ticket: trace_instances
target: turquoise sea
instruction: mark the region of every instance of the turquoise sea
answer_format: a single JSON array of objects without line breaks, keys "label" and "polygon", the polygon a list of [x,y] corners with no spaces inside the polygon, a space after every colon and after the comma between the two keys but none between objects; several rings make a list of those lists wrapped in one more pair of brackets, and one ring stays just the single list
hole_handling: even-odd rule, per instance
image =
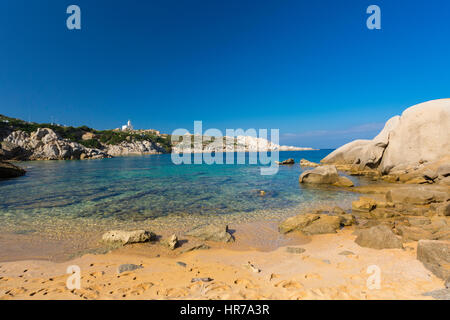
[{"label": "turquoise sea", "polygon": [[[46,237],[54,239],[76,239],[76,233],[102,231],[115,227],[131,228],[150,225],[154,228],[171,227],[181,223],[181,228],[216,219],[227,221],[245,221],[294,215],[293,208],[309,208],[322,203],[341,202],[344,206],[356,198],[354,194],[330,189],[316,189],[299,185],[298,178],[303,169],[297,164],[303,158],[318,162],[333,150],[280,152],[280,160],[295,158],[297,165],[280,167],[276,175],[268,176],[260,175],[260,165],[209,165],[205,164],[173,165],[170,155],[154,155],[82,161],[40,161],[19,163],[29,171],[25,177],[0,182],[0,232],[21,236]],[[260,190],[265,191],[265,196],[260,196]]]}]

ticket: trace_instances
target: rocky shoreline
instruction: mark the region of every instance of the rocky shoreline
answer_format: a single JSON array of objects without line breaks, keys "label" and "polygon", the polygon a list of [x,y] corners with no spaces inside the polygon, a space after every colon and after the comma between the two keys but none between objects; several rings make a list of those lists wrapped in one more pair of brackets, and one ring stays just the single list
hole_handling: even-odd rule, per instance
[{"label": "rocky shoreline", "polygon": [[[181,235],[159,236],[150,230],[111,230],[98,239],[113,244],[116,250],[101,256],[85,256],[69,263],[83,265],[83,278],[90,283],[80,290],[66,291],[63,282],[53,283],[53,278],[64,279],[64,273],[48,273],[48,281],[34,273],[28,280],[45,285],[25,284],[17,268],[29,268],[29,263],[2,264],[8,277],[0,279],[0,297],[6,299],[40,297],[86,299],[131,298],[180,299],[184,298],[209,299],[425,299],[450,299],[450,290],[447,286],[450,280],[450,130],[450,98],[428,102],[409,108],[402,115],[389,120],[380,134],[372,140],[357,140],[338,149],[317,164],[302,159],[299,165],[312,168],[299,175],[299,184],[316,188],[333,188],[362,194],[349,211],[338,207],[328,207],[290,217],[279,223],[278,232],[282,235],[304,241],[302,245],[279,248],[272,252],[244,251],[229,251],[230,246],[239,244],[244,235],[234,231],[225,224],[197,226]],[[382,271],[383,286],[376,291],[367,287],[367,267],[374,265]],[[366,185],[356,185],[339,171],[352,175],[365,177],[372,182]],[[149,246],[165,254],[149,257],[136,252],[148,252]],[[33,262],[38,273],[49,266]],[[287,161],[284,165],[292,165],[292,161]]]}]

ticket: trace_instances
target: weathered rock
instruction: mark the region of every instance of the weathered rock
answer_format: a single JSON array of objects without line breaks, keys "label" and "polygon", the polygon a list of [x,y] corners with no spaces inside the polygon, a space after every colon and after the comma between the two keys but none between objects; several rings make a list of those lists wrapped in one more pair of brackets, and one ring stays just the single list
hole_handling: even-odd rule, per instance
[{"label": "weathered rock", "polygon": [[102,236],[102,240],[106,242],[116,242],[121,243],[124,245],[128,244],[146,242],[155,239],[155,234],[151,232],[143,230],[129,231],[113,230],[106,233]]},{"label": "weathered rock", "polygon": [[431,182],[429,181],[431,180],[424,178],[426,177],[416,177],[406,181],[405,184],[423,184]]},{"label": "weathered rock", "polygon": [[450,99],[440,99],[418,104],[407,109],[402,113],[399,123],[389,134],[389,142],[384,152],[380,166],[381,172],[388,172],[394,169],[403,167],[416,165],[425,162],[431,162],[449,154],[450,146]]},{"label": "weathered rock", "polygon": [[276,162],[280,165],[290,165],[295,164],[295,160],[291,158],[288,159],[281,162]]},{"label": "weathered rock", "polygon": [[440,204],[442,205],[437,206],[436,211],[437,214],[443,216],[450,216],[450,203],[448,200],[447,202]]},{"label": "weathered rock", "polygon": [[353,187],[354,185],[353,181],[348,178],[343,176],[339,176],[338,180],[333,184],[334,186],[341,187]]},{"label": "weathered rock", "polygon": [[200,226],[186,233],[186,235],[198,238],[207,241],[226,242],[230,242],[234,241],[234,237],[230,234],[227,225],[203,225],[205,226]]},{"label": "weathered rock", "polygon": [[134,271],[140,269],[144,268],[143,267],[139,265],[131,264],[123,264],[119,266],[117,272],[120,274],[124,272]]},{"label": "weathered rock", "polygon": [[183,249],[183,253],[189,252],[197,250],[206,250],[210,249],[210,246],[209,246],[205,244],[199,244],[201,245],[196,245],[189,247],[184,250]]},{"label": "weathered rock", "polygon": [[331,166],[327,165],[328,166],[321,166],[316,168],[312,170],[307,170],[302,173],[299,178],[299,183],[312,184],[328,184],[338,186],[342,186],[349,187],[353,186],[353,182],[349,179],[345,177],[339,176],[339,175],[335,166]]},{"label": "weathered rock", "polygon": [[82,140],[86,141],[91,140],[97,137],[96,136],[94,133],[90,132],[87,132],[82,135]]},{"label": "weathered rock", "polygon": [[347,214],[346,211],[341,208],[337,206],[333,208],[332,211],[335,214],[339,215],[343,215]]},{"label": "weathered rock", "polygon": [[386,199],[388,202],[399,203],[407,203],[411,204],[420,205],[429,204],[433,202],[441,202],[446,201],[450,199],[450,194],[446,192],[427,189],[427,188],[417,186],[415,187],[406,187],[396,188],[389,190],[386,194]]},{"label": "weathered rock", "polygon": [[371,212],[363,211],[359,212],[359,216],[368,219],[383,219],[392,218],[398,216],[400,216],[400,213],[393,209],[385,208],[374,208],[376,209],[369,211]]},{"label": "weathered rock", "polygon": [[359,245],[363,247],[367,247],[377,249],[403,248],[402,241],[394,234],[390,228],[384,225],[379,225],[366,229],[361,229],[358,236],[355,241]]},{"label": "weathered rock", "polygon": [[[449,155],[450,145],[450,99],[440,99],[418,104],[405,110],[400,117],[396,116],[390,119],[378,136],[371,140],[356,140],[340,147],[322,160],[323,164],[336,164],[357,165],[360,169],[369,168],[376,169],[385,174],[404,171],[439,159]],[[443,167],[441,176],[450,175],[449,167]],[[428,178],[434,178],[434,174]]]},{"label": "weathered rock", "polygon": [[359,200],[355,201],[352,202],[352,210],[358,211],[362,211],[369,212],[374,209],[376,208],[377,204],[375,200],[371,198],[367,197],[360,197]]},{"label": "weathered rock", "polygon": [[166,241],[166,245],[170,248],[168,249],[174,250],[179,245],[177,236],[174,234]]},{"label": "weathered rock", "polygon": [[433,234],[430,232],[418,227],[399,226],[395,229],[397,230],[399,235],[402,236],[403,241],[417,241],[425,239],[433,239]]},{"label": "weathered rock", "polygon": [[0,160],[25,160],[29,157],[31,153],[19,146],[7,141],[2,141],[4,142],[0,142]]},{"label": "weathered rock", "polygon": [[446,177],[450,176],[450,164],[446,163],[447,164],[443,164],[437,169],[436,173],[437,175],[442,177]]},{"label": "weathered rock", "polygon": [[429,169],[425,170],[424,171],[422,174],[425,179],[434,181],[436,179],[440,176],[439,175],[436,171],[433,171]]},{"label": "weathered rock", "polygon": [[444,279],[448,279],[450,276],[450,241],[430,240],[421,240],[418,242],[417,253],[417,259],[422,262],[424,266],[440,278]]},{"label": "weathered rock", "polygon": [[352,255],[356,255],[351,251],[345,250],[341,252],[340,251],[339,255],[345,255],[343,256]]},{"label": "weathered rock", "polygon": [[137,155],[152,154],[157,154],[166,152],[158,143],[154,143],[150,141],[144,140],[140,140],[136,141],[124,141],[117,145],[105,145],[105,152],[110,156],[116,157],[117,156]]},{"label": "weathered rock", "polygon": [[343,213],[345,214],[339,214],[339,216],[341,219],[341,225],[346,226],[350,226],[354,224],[355,224],[356,221],[354,216],[351,214]]},{"label": "weathered rock", "polygon": [[193,278],[191,279],[191,283],[200,282],[210,282],[214,280],[214,279],[207,277],[205,278]]},{"label": "weathered rock", "polygon": [[54,131],[48,128],[40,128],[31,134],[21,131],[14,131],[3,140],[22,149],[20,160],[60,160],[79,159],[81,154],[85,153],[85,158],[95,159],[111,157],[104,152],[98,149],[87,148],[80,144],[72,141],[60,138]]},{"label": "weathered rock", "polygon": [[336,182],[339,176],[335,166],[322,166],[312,170],[307,170],[302,173],[299,178],[300,183],[321,184],[332,184]]},{"label": "weathered rock", "polygon": [[6,162],[0,161],[0,179],[6,179],[19,177],[25,175],[26,171],[23,169],[10,163]]},{"label": "weathered rock", "polygon": [[289,218],[282,222],[279,226],[279,231],[282,233],[288,233],[294,231],[300,231],[307,235],[321,234],[330,233],[334,233],[345,223],[349,223],[340,216],[332,216],[325,214],[302,214]]},{"label": "weathered rock", "polygon": [[450,186],[450,176],[446,176],[448,177],[445,177],[441,179],[438,180],[438,183],[442,185],[449,186]]},{"label": "weathered rock", "polygon": [[300,231],[305,227],[312,223],[314,221],[320,218],[321,217],[317,214],[303,214],[292,217],[291,217],[283,221],[279,226],[279,231],[282,233],[288,233],[294,231]]},{"label": "weathered rock", "polygon": [[316,220],[301,230],[304,234],[309,235],[322,234],[335,233],[341,227],[342,218],[339,216],[320,215],[319,219]]},{"label": "weathered rock", "polygon": [[300,166],[305,167],[316,167],[321,166],[317,163],[316,163],[309,161],[305,159],[301,159],[300,162]]},{"label": "weathered rock", "polygon": [[300,254],[305,252],[306,250],[304,248],[294,247],[287,247],[286,250],[286,252],[296,254]]}]

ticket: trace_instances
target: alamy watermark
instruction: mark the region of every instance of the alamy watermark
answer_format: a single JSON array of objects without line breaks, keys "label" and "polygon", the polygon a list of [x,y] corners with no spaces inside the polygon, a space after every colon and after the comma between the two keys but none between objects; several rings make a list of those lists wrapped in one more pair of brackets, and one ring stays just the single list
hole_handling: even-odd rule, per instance
[{"label": "alamy watermark", "polygon": [[370,275],[367,280],[366,284],[368,289],[371,290],[377,290],[381,289],[381,270],[379,266],[375,265],[369,265],[367,269],[367,274],[371,274]]}]

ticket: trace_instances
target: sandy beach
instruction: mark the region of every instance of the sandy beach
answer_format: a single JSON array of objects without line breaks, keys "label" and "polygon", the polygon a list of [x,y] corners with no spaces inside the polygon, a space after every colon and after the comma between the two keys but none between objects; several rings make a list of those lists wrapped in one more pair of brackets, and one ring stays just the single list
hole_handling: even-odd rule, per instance
[{"label": "sandy beach", "polygon": [[[334,234],[317,235],[310,237],[295,233],[291,234],[285,245],[277,248],[255,248],[250,238],[239,237],[240,230],[256,228],[265,236],[279,237],[273,223],[263,227],[259,224],[236,227],[236,243],[229,244],[206,243],[211,249],[188,251],[196,244],[187,242],[173,252],[157,243],[148,243],[128,245],[104,255],[85,255],[77,259],[61,263],[46,261],[21,261],[0,263],[0,299],[216,299],[431,299],[423,293],[444,288],[444,281],[436,277],[416,259],[416,242],[406,244],[404,249],[389,249],[379,250],[361,247],[354,242],[354,227],[347,227]],[[68,278],[67,268],[73,264],[81,268],[81,289],[70,290],[65,286]],[[379,290],[370,286],[368,268],[375,265],[379,267],[381,278]],[[118,274],[118,267],[123,264],[134,264],[143,268]]]}]

